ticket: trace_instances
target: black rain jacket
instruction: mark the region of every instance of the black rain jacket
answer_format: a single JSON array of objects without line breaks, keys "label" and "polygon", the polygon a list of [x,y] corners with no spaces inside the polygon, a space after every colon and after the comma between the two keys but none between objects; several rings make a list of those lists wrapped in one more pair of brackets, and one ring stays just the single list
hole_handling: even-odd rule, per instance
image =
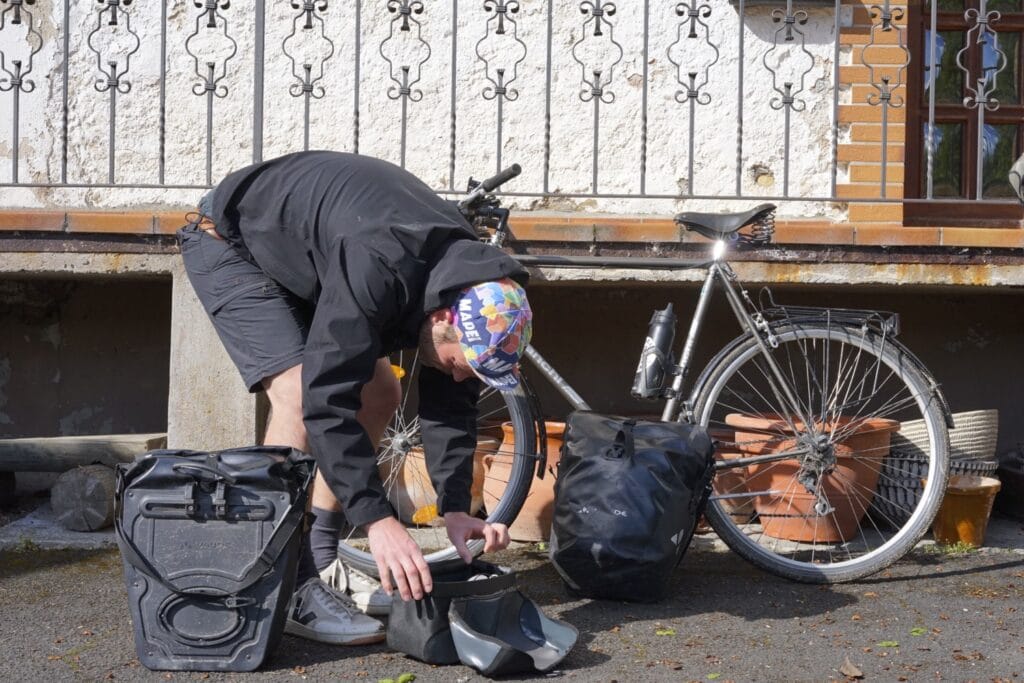
[{"label": "black rain jacket", "polygon": [[[350,524],[363,525],[393,514],[378,473],[372,443],[356,419],[361,389],[372,377],[377,359],[417,344],[420,326],[432,311],[452,305],[459,291],[468,285],[509,276],[524,285],[528,274],[520,264],[496,248],[483,244],[453,204],[439,197],[426,184],[393,164],[361,155],[310,150],[267,161],[234,172],[217,186],[211,211],[219,233],[244,256],[277,282],[315,308],[303,359],[303,413],[311,448],[326,481],[344,507]],[[472,379],[460,383],[438,370],[423,366],[419,371],[420,416],[425,453],[438,496],[438,512],[469,511],[473,453],[476,443],[476,405],[481,383]]]}]

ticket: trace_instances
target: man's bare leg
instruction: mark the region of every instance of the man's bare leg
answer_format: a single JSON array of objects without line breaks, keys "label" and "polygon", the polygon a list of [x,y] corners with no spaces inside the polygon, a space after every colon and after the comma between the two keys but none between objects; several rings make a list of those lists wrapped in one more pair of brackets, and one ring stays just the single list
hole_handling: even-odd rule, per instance
[{"label": "man's bare leg", "polygon": [[[302,418],[302,398],[301,365],[297,365],[263,381],[271,407],[264,443],[271,445],[286,445],[310,453],[308,438]],[[387,358],[377,360],[374,377],[364,387],[361,393],[362,406],[356,416],[376,449],[401,399],[401,388]],[[313,487],[312,506],[326,510],[339,512],[342,507],[319,472]]]},{"label": "man's bare leg", "polygon": [[[264,442],[273,445],[286,445],[310,452],[308,438],[302,418],[302,395],[301,364],[268,378],[264,383],[271,406],[271,410]],[[320,572],[336,558],[337,534],[345,525],[339,502],[318,471],[311,498],[312,510],[315,520],[308,540],[309,554],[304,558],[300,572],[302,580],[315,571]],[[387,359],[378,359],[374,376],[364,387],[361,393],[362,406],[356,416],[375,446],[379,443],[401,399],[401,387]]]}]

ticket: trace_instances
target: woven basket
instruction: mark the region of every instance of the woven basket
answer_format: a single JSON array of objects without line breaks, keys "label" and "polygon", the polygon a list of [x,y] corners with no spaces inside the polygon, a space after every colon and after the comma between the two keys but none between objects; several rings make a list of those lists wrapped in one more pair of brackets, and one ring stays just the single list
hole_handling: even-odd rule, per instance
[{"label": "woven basket", "polygon": [[[923,490],[922,479],[927,478],[927,460],[923,457],[907,457],[891,452],[883,462],[882,471],[870,511],[873,520],[881,525],[900,527],[907,521],[919,502]],[[993,476],[1000,464],[995,460],[955,459],[950,461],[950,475],[964,475]]]},{"label": "woven basket", "polygon": [[[998,435],[998,409],[989,409],[955,413],[953,416],[955,427],[949,430],[950,452],[950,460],[964,459],[991,460],[995,457],[996,443]],[[900,431],[892,437],[892,449],[911,456],[924,457],[923,448],[927,443],[927,432],[924,420],[914,420],[901,423]]]},{"label": "woven basket", "polygon": [[[890,452],[883,462],[882,472],[871,509],[875,521],[901,527],[916,507],[923,489],[921,480],[927,476],[927,456],[925,452],[928,441],[924,420],[902,422],[899,432],[892,435]],[[991,476],[999,466],[995,454],[998,427],[998,410],[993,409],[953,413],[955,428],[949,430],[950,452],[950,475],[966,474]]]}]

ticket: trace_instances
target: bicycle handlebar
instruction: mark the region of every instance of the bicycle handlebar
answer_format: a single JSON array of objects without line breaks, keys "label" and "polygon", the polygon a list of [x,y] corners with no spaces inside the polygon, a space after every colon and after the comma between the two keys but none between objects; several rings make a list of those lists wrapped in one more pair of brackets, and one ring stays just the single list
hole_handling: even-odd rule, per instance
[{"label": "bicycle handlebar", "polygon": [[518,176],[522,170],[520,164],[513,164],[513,165],[501,171],[495,175],[481,182],[481,186],[485,191],[489,192],[506,182]]},{"label": "bicycle handlebar", "polygon": [[519,164],[513,164],[513,165],[486,179],[480,183],[474,184],[471,178],[470,184],[472,188],[468,195],[458,202],[459,209],[468,217],[467,211],[472,211],[472,207],[488,193],[502,184],[521,174],[521,168]]}]

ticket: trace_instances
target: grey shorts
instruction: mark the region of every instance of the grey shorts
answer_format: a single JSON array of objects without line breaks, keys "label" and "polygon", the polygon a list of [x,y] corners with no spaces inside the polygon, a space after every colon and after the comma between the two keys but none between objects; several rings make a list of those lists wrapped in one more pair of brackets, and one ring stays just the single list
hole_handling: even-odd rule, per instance
[{"label": "grey shorts", "polygon": [[245,259],[227,243],[210,236],[192,223],[176,232],[189,279],[228,353],[238,369],[250,392],[263,390],[263,380],[301,363],[312,314],[310,307],[267,276],[259,267]]}]

